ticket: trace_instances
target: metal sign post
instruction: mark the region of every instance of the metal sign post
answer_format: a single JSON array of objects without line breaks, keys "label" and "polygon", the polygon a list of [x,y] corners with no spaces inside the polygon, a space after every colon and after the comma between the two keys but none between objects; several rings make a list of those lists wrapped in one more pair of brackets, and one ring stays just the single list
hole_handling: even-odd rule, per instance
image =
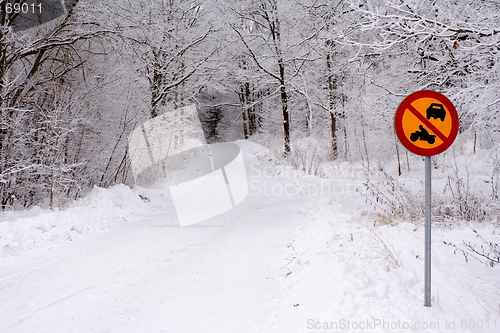
[{"label": "metal sign post", "polygon": [[414,93],[405,98],[398,108],[395,117],[395,127],[396,133],[401,143],[409,150],[414,153],[425,157],[425,239],[424,306],[431,307],[431,167],[432,169],[431,157],[441,153],[451,146],[458,133],[459,125],[459,120],[458,115],[454,106],[444,95],[433,91],[423,90]]},{"label": "metal sign post", "polygon": [[425,275],[424,290],[425,288],[424,297],[424,306],[429,307],[431,306],[431,174],[432,164],[430,156],[426,156],[425,159]]}]

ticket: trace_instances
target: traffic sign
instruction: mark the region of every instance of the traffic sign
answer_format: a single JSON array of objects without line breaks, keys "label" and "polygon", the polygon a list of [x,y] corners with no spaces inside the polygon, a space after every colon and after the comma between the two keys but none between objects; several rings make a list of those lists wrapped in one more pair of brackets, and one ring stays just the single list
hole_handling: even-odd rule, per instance
[{"label": "traffic sign", "polygon": [[425,156],[425,250],[424,273],[425,278],[424,285],[424,306],[431,307],[431,175],[432,165],[431,156],[439,154],[449,148],[455,139],[458,133],[459,123],[458,115],[454,106],[444,95],[433,91],[424,90],[416,92],[405,98],[396,111],[395,122],[395,127],[398,138],[405,147],[412,152],[419,155]]},{"label": "traffic sign", "polygon": [[414,153],[423,156],[433,156],[441,153],[451,146],[458,133],[459,123],[458,115],[454,106],[445,96],[435,91],[423,90],[414,93],[405,98],[398,108],[395,117],[395,127],[397,135],[402,144],[409,150]]}]

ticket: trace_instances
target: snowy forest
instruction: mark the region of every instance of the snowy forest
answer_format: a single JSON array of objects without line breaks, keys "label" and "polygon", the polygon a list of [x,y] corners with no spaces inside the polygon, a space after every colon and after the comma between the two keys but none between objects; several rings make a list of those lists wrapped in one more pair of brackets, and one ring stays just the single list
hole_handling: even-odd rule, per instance
[{"label": "snowy forest", "polygon": [[[500,0],[0,0],[0,332],[118,332],[230,333],[323,332],[500,332]],[[428,93],[417,109],[408,98]],[[407,148],[413,141],[423,154]]]},{"label": "snowy forest", "polygon": [[[12,28],[7,14],[3,10],[0,19],[0,196],[2,210],[22,209],[37,205],[54,208],[85,194],[94,186],[107,187],[119,183],[134,185],[127,153],[127,138],[137,125],[151,118],[189,104],[197,105],[207,142],[226,142],[247,138],[261,144],[293,166],[310,174],[323,175],[322,163],[333,161],[361,162],[367,173],[383,172],[388,165],[396,165],[397,174],[387,175],[387,181],[400,190],[400,204],[407,190],[396,178],[419,161],[400,144],[394,132],[394,114],[400,102],[412,92],[427,89],[442,93],[454,103],[460,118],[460,132],[452,151],[432,158],[437,165],[458,155],[487,151],[481,157],[489,167],[485,175],[487,190],[473,194],[465,176],[450,177],[451,200],[483,207],[497,207],[499,198],[500,88],[500,2],[492,0],[455,1],[389,0],[267,0],[251,1],[229,0],[143,0],[106,2],[81,0],[67,14],[44,24],[21,31]],[[382,191],[367,182],[375,202],[383,201]],[[468,217],[477,218],[494,211],[485,211]]]}]

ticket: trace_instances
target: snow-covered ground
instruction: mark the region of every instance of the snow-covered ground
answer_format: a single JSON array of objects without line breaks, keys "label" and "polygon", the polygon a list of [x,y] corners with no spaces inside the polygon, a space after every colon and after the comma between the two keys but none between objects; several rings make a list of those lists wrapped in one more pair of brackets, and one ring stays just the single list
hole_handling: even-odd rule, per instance
[{"label": "snow-covered ground", "polygon": [[[432,308],[423,307],[423,228],[420,223],[394,221],[374,212],[357,190],[362,190],[365,175],[362,167],[346,163],[338,164],[328,179],[305,175],[278,161],[265,148],[250,142],[238,141],[244,153],[249,180],[249,194],[246,200],[234,209],[212,219],[184,228],[179,227],[168,191],[163,187],[130,189],[122,185],[107,189],[96,188],[87,196],[64,210],[54,212],[35,208],[24,212],[2,212],[0,218],[0,332],[342,332],[361,331],[384,332],[494,332],[500,331],[500,268],[489,266],[469,256],[467,263],[462,253],[463,241],[481,245],[482,241],[475,232],[488,241],[500,244],[500,230],[489,223],[436,224],[433,230],[433,253]],[[416,169],[408,178],[415,177],[420,172]]]}]

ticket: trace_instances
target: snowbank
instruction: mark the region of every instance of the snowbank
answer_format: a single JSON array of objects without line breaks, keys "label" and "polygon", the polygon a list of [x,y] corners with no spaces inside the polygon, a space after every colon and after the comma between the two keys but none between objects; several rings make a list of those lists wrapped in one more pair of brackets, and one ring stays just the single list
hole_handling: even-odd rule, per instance
[{"label": "snowbank", "polygon": [[[461,225],[454,229],[433,229],[432,308],[423,307],[424,248],[424,229],[411,223],[387,224],[373,216],[356,214],[325,200],[312,205],[304,213],[304,223],[298,228],[295,239],[289,244],[290,253],[283,271],[282,283],[285,296],[279,307],[283,311],[274,318],[273,330],[281,332],[302,332],[319,331],[349,332],[367,326],[368,331],[379,332],[443,332],[447,331],[474,332],[496,331],[500,322],[499,304],[500,286],[500,266],[490,267],[486,260],[480,261],[470,257],[466,263],[462,252],[450,244],[461,247],[462,241],[474,243],[479,247],[482,242],[473,230],[495,242],[500,244],[500,230],[487,225]],[[491,330],[485,330],[488,324]],[[450,329],[455,324],[456,330]]]},{"label": "snowbank", "polygon": [[21,251],[35,247],[43,243],[53,242],[63,240],[71,240],[84,234],[106,229],[114,225],[127,221],[144,203],[137,194],[125,185],[117,185],[108,189],[96,187],[85,197],[76,201],[67,209],[53,211],[36,207],[26,211],[9,211],[0,213],[0,255],[15,255]]},{"label": "snowbank", "polygon": [[[272,315],[269,332],[349,332],[353,331],[386,332],[497,332],[500,328],[500,266],[466,249],[488,250],[488,242],[500,245],[500,227],[496,221],[466,222],[453,219],[447,223],[437,222],[433,224],[432,261],[432,308],[423,307],[424,281],[424,235],[423,218],[412,223],[393,219],[382,212],[367,204],[366,197],[360,195],[364,190],[363,182],[369,177],[375,182],[383,179],[377,171],[368,172],[355,163],[340,162],[322,166],[321,179],[312,176],[302,177],[312,184],[335,180],[342,185],[333,191],[323,191],[321,196],[309,197],[309,204],[302,212],[304,218],[288,248],[289,254],[284,265],[281,280],[284,296],[278,303],[280,312]],[[460,175],[470,180],[470,186],[484,189],[483,174],[491,169],[488,160],[480,153],[474,159],[461,156],[453,160],[457,166],[441,160],[433,178],[436,185],[433,189],[442,195],[450,174],[455,176],[457,168]],[[414,190],[423,182],[423,166],[418,165],[418,158],[414,158],[415,164],[398,179]],[[387,173],[396,174],[393,166]]]}]

